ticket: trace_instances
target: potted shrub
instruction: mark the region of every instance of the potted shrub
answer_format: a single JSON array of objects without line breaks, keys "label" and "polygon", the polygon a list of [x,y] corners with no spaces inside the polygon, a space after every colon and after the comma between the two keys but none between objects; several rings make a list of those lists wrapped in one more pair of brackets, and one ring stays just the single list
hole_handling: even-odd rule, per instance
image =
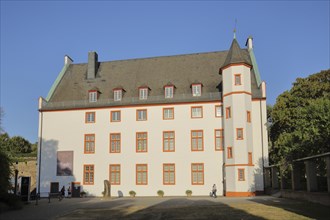
[{"label": "potted shrub", "polygon": [[83,197],[81,198],[86,197],[86,193],[87,194],[85,191],[81,191],[80,193],[80,197]]},{"label": "potted shrub", "polygon": [[131,197],[135,197],[136,193],[135,191],[131,190],[130,192],[129,190],[129,194]]},{"label": "potted shrub", "polygon": [[163,197],[164,195],[164,191],[160,190],[157,191],[158,196]]},{"label": "potted shrub", "polygon": [[192,191],[190,190],[186,190],[186,192],[185,192],[187,196],[191,196],[192,195]]}]

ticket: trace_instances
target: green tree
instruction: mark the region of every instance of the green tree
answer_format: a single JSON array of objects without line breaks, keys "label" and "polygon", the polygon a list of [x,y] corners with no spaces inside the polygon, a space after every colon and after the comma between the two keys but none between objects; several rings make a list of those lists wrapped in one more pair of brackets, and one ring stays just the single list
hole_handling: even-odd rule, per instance
[{"label": "green tree", "polygon": [[270,131],[270,139],[274,146],[271,148],[270,153],[271,160],[275,163],[288,164],[294,159],[324,153],[330,151],[330,69],[311,75],[306,78],[298,78],[294,83],[290,91],[286,91],[279,96],[271,112],[271,117],[273,122]]},{"label": "green tree", "polygon": [[7,193],[10,186],[10,184],[11,170],[10,170],[12,154],[11,149],[11,140],[8,134],[7,133],[4,133],[0,134],[0,165],[1,169],[0,182],[0,197]]},{"label": "green tree", "polygon": [[4,114],[4,112],[1,106],[0,108],[0,134],[3,134],[4,132],[4,130],[2,126]]},{"label": "green tree", "polygon": [[31,143],[27,140],[20,136],[15,136],[11,138],[11,140],[12,150],[17,153],[31,153],[32,151],[32,147]]}]

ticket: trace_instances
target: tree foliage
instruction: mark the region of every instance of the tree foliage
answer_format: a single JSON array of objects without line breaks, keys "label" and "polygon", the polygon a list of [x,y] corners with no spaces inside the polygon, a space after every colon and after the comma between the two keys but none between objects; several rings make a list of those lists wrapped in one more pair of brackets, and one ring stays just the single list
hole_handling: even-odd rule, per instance
[{"label": "tree foliage", "polygon": [[306,78],[297,78],[290,91],[286,91],[277,98],[276,103],[271,110],[272,125],[270,131],[270,138],[273,146],[270,152],[271,159],[273,163],[286,163],[299,158],[323,153],[330,152],[330,69],[311,75]]}]

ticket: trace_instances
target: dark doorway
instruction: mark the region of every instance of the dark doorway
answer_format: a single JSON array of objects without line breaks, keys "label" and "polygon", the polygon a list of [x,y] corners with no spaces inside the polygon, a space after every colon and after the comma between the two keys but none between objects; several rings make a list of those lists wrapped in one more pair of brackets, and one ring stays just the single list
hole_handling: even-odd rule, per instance
[{"label": "dark doorway", "polygon": [[58,193],[59,191],[59,183],[57,182],[51,182],[50,187],[50,193]]},{"label": "dark doorway", "polygon": [[72,182],[71,186],[72,190],[72,197],[80,197],[80,191],[81,189],[80,182]]}]

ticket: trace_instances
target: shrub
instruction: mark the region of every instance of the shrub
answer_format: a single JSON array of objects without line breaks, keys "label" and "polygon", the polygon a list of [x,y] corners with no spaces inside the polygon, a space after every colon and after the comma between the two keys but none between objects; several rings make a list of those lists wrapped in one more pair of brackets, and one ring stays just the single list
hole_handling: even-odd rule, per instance
[{"label": "shrub", "polygon": [[0,203],[2,203],[6,204],[7,207],[4,206],[0,208],[0,213],[6,210],[7,209],[11,210],[9,209],[15,210],[24,208],[23,207],[23,202],[22,202],[20,197],[16,195],[12,194],[11,194],[5,193],[7,194],[1,194],[0,197]]},{"label": "shrub", "polygon": [[83,192],[80,192],[80,196],[83,197],[85,197],[87,193],[85,191],[81,191]]},{"label": "shrub", "polygon": [[158,196],[163,197],[164,195],[164,191],[160,190],[157,191]]},{"label": "shrub", "polygon": [[131,197],[135,197],[136,193],[135,191],[131,190],[130,192],[129,190],[129,194]]},{"label": "shrub", "polygon": [[185,192],[187,196],[191,196],[192,195],[192,191],[190,190],[186,190],[186,192]]}]

